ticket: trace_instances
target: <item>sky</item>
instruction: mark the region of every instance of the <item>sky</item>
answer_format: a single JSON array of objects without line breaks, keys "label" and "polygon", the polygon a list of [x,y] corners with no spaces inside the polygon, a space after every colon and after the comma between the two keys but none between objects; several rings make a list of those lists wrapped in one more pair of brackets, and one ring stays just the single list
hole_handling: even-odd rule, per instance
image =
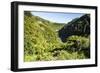
[{"label": "sky", "polygon": [[32,15],[38,16],[42,18],[53,22],[62,23],[67,23],[73,19],[79,17],[80,17],[85,14],[81,13],[68,13],[54,12],[38,12],[32,11],[32,13],[31,11]]}]

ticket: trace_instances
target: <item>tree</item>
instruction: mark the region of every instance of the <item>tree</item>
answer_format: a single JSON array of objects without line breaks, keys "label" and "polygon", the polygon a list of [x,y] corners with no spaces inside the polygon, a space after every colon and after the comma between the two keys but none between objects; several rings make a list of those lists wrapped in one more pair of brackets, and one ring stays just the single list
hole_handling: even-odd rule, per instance
[{"label": "tree", "polygon": [[31,17],[32,15],[30,11],[26,11],[25,10],[24,15]]}]

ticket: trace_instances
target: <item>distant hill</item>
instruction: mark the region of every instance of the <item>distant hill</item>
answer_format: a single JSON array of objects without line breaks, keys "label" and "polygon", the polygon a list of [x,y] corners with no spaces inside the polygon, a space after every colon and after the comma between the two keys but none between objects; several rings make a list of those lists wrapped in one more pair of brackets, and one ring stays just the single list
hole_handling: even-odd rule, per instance
[{"label": "distant hill", "polygon": [[88,36],[90,33],[90,15],[88,14],[86,14],[80,17],[81,18],[76,18],[74,19],[63,27],[63,28],[59,30],[59,36],[63,42],[66,42],[66,38],[68,38],[70,36],[75,35],[84,36]]}]

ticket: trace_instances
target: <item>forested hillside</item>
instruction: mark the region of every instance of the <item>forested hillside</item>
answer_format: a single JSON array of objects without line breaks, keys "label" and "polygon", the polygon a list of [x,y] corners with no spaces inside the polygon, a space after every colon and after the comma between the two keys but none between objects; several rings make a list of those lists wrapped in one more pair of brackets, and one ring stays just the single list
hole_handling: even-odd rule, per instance
[{"label": "forested hillside", "polygon": [[[90,33],[91,32],[87,33],[87,29],[89,31],[88,27],[90,28],[90,27],[89,19],[85,19],[83,18],[82,20],[80,19],[85,16],[87,15],[85,15],[83,16],[79,18],[75,21],[75,25],[73,20],[67,24],[61,23],[57,23],[51,22],[48,20],[46,20],[42,18],[31,14],[31,13],[27,11],[25,12],[24,13],[24,60],[25,62],[38,61],[43,61],[60,60],[64,60],[79,59],[83,59],[90,58]],[[64,35],[68,35],[70,31],[70,28],[68,31],[68,27],[69,27],[73,26],[74,31],[76,28],[76,26],[80,26],[80,30],[78,32],[78,27],[76,31],[76,32],[71,31],[71,34],[68,36],[63,36]],[[77,34],[73,34],[77,32],[78,33],[80,31],[82,31],[83,33],[79,35]],[[81,20],[80,25],[76,23],[79,21]],[[63,43],[63,41],[62,37],[63,37],[65,41]],[[89,24],[89,25],[87,25],[87,20]],[[85,26],[86,24],[87,26]],[[71,26],[70,25],[71,23]],[[84,28],[84,31],[83,30]],[[66,32],[63,32],[64,31]],[[83,34],[84,33],[84,36]]]},{"label": "forested hillside", "polygon": [[79,18],[76,18],[74,19],[66,25],[61,29],[59,31],[59,35],[63,42],[67,42],[66,41],[65,39],[70,36],[72,35],[85,36],[89,36],[90,34],[90,15],[89,14],[85,14],[85,15]]}]

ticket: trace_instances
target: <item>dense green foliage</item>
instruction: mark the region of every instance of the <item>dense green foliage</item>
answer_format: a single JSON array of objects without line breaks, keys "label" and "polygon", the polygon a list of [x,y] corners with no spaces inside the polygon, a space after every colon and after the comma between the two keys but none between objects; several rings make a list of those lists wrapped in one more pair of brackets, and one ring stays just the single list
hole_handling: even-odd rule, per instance
[{"label": "dense green foliage", "polygon": [[66,42],[63,43],[61,39],[60,39],[58,35],[58,31],[63,27],[64,27],[65,24],[59,23],[54,23],[36,16],[32,16],[29,12],[26,12],[24,16],[24,61],[26,62],[37,61],[41,61],[45,60],[43,61],[58,60],[63,60],[80,59],[85,59],[90,57],[89,48],[90,50],[90,41],[89,36],[81,36],[73,35],[67,38],[66,37]]}]

